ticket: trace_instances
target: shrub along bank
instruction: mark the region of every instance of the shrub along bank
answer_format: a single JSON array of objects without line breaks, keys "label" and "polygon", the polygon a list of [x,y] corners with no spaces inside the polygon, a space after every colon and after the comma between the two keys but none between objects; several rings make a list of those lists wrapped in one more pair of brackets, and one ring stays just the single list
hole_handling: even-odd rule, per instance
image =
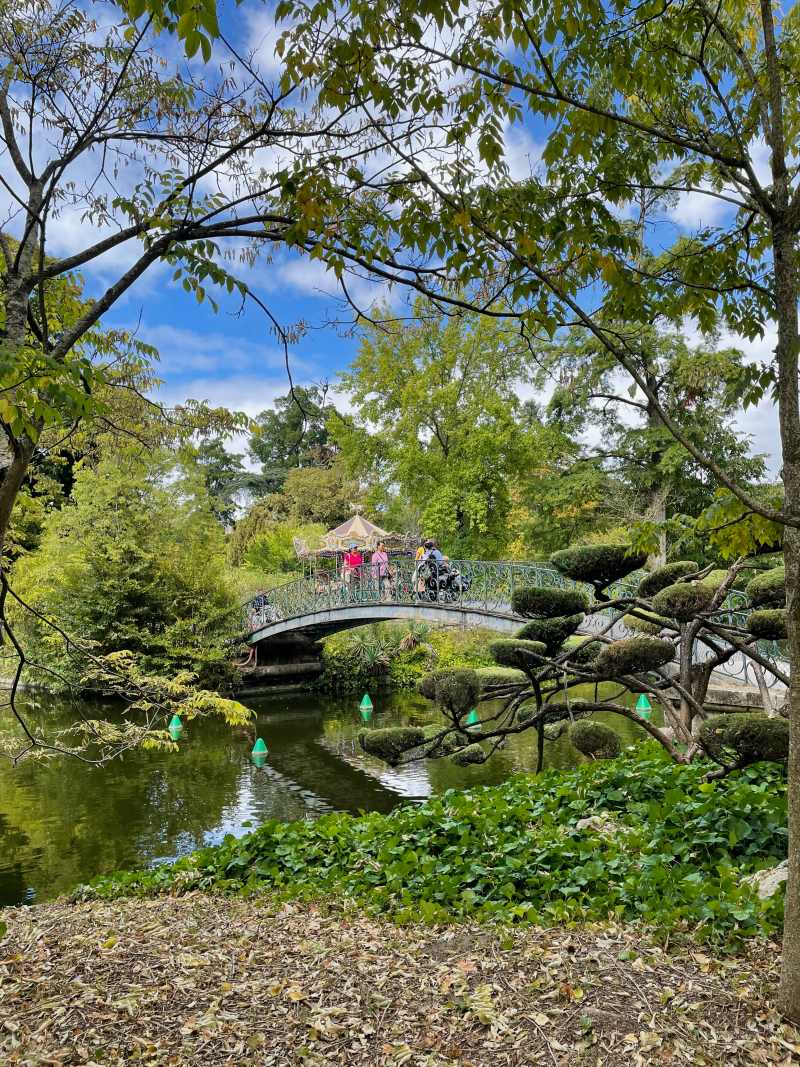
[{"label": "shrub along bank", "polygon": [[775,932],[782,918],[782,892],[761,902],[743,876],[779,862],[786,854],[786,791],[783,773],[763,763],[720,781],[702,782],[708,766],[672,764],[648,745],[614,760],[591,764],[569,772],[550,771],[535,777],[519,775],[498,787],[448,792],[419,806],[404,806],[389,814],[330,814],[317,820],[288,823],[270,821],[251,834],[198,852],[171,866],[107,877],[79,890],[81,896],[111,897],[202,889],[244,892],[266,888],[288,898],[352,900],[371,912],[388,914],[398,921],[445,921],[469,917],[495,921],[550,923],[640,919],[670,935],[690,931],[695,938],[730,945],[744,937]]},{"label": "shrub along bank", "polygon": [[416,623],[409,625],[385,623],[335,634],[324,641],[323,662],[324,670],[316,686],[330,692],[357,692],[370,687],[381,687],[397,689],[414,688],[424,675],[435,669],[462,667],[476,668],[494,666],[495,662],[488,650],[493,634],[488,630],[447,627],[435,628]]}]

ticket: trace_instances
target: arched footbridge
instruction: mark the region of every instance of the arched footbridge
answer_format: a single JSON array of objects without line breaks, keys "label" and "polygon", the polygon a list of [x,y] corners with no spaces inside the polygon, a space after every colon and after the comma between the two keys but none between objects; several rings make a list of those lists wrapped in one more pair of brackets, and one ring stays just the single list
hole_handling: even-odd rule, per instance
[{"label": "arched footbridge", "polygon": [[[457,560],[448,562],[449,580],[420,570],[412,561],[393,561],[389,578],[376,575],[366,563],[362,575],[346,583],[337,573],[313,572],[251,600],[244,607],[246,643],[257,648],[259,662],[271,658],[270,651],[292,643],[311,643],[336,632],[383,621],[421,622],[491,629],[501,634],[513,634],[526,620],[512,611],[513,590],[526,586],[573,588],[576,584],[547,563]],[[744,594],[733,591],[725,602],[732,621],[743,627],[748,604]],[[738,653],[725,667],[725,673],[742,682],[750,682],[747,660]],[[588,614],[579,632],[587,634],[607,627],[609,620],[605,611]],[[639,583],[634,576],[611,587],[612,595],[631,594]],[[776,661],[783,659],[777,643],[762,642],[761,650]],[[623,637],[630,632],[619,622],[608,635]]]},{"label": "arched footbridge", "polygon": [[531,585],[571,587],[575,584],[546,564],[490,562],[458,560],[450,561],[441,576],[408,561],[392,562],[390,576],[381,578],[366,564],[361,575],[348,582],[329,572],[317,572],[278,587],[244,605],[247,642],[252,645],[289,636],[300,636],[316,640],[339,631],[377,622],[394,620],[483,627],[506,633],[518,631],[524,620],[513,612],[511,605],[514,588]]}]

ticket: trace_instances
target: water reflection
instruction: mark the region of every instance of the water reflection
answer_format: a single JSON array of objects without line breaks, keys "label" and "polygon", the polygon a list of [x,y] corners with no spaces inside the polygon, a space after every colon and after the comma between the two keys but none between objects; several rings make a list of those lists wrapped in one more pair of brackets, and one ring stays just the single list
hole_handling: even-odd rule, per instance
[{"label": "water reflection", "polygon": [[[535,736],[531,732],[514,737],[483,766],[457,767],[447,760],[429,761],[393,769],[362,753],[355,740],[363,724],[358,698],[336,699],[313,693],[275,695],[251,704],[257,711],[257,735],[266,740],[270,755],[262,768],[251,762],[252,736],[214,720],[184,724],[178,753],[131,752],[101,769],[61,758],[23,763],[17,769],[0,762],[0,905],[48,899],[100,873],[147,865],[179,856],[230,834],[239,835],[266,819],[292,820],[334,811],[388,811],[403,801],[419,801],[435,792],[481,784],[497,784],[512,774],[535,767]],[[375,709],[367,728],[434,721],[437,713],[416,694],[373,695]],[[31,709],[31,716],[46,718],[50,732],[75,720],[75,709],[52,700],[45,709]],[[566,768],[581,760],[564,737],[546,747],[546,765]],[[613,726],[629,741],[638,733],[632,723],[616,720]],[[113,708],[92,708],[92,716],[114,716]]]}]

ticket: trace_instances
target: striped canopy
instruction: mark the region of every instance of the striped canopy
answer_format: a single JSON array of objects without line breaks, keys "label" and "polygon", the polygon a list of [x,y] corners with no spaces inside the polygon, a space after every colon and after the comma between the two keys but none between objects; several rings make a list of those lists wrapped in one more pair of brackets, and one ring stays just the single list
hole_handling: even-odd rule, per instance
[{"label": "striped canopy", "polygon": [[390,534],[359,514],[356,514],[334,529],[325,534],[322,539],[322,549],[330,551],[340,551],[348,548],[350,544],[355,543],[361,548],[374,548],[378,541],[387,539]]}]

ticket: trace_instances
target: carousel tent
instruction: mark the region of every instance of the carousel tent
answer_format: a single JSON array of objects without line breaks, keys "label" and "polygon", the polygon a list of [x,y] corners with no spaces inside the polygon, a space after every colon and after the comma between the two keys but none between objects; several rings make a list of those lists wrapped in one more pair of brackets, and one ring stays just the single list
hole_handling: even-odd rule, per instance
[{"label": "carousel tent", "polygon": [[388,532],[382,529],[359,514],[356,514],[334,529],[325,534],[322,540],[322,549],[330,551],[339,551],[346,550],[352,543],[356,543],[359,548],[374,548],[379,540],[384,540],[390,536]]},{"label": "carousel tent", "polygon": [[294,542],[296,553],[300,559],[316,556],[329,556],[344,552],[354,543],[361,549],[373,550],[379,541],[385,541],[390,551],[408,551],[416,538],[387,532],[359,514],[355,514],[339,526],[327,532],[322,538],[319,548],[311,549],[304,541],[296,538]]}]

